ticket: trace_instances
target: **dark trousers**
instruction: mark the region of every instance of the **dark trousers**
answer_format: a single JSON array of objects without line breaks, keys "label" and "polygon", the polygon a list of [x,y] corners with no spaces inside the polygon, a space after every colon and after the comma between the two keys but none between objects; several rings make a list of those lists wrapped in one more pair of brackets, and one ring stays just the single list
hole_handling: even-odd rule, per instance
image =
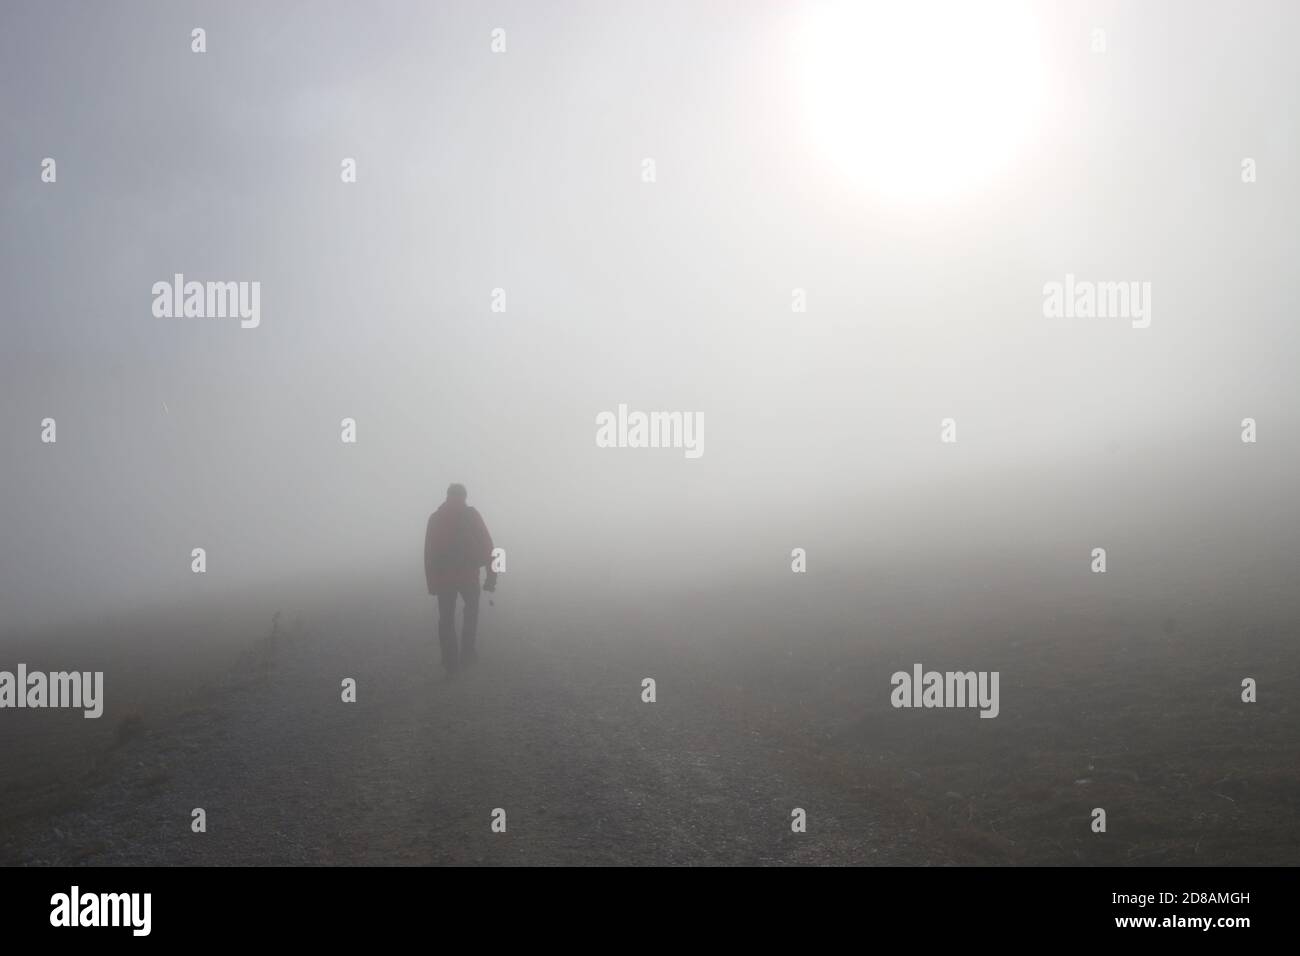
[{"label": "dark trousers", "polygon": [[[454,586],[440,590],[437,595],[439,612],[438,634],[443,665],[451,669],[456,668],[463,659],[471,659],[476,655],[475,646],[480,595],[480,584]],[[458,594],[464,599],[463,624],[459,644],[456,632],[456,607]]]}]

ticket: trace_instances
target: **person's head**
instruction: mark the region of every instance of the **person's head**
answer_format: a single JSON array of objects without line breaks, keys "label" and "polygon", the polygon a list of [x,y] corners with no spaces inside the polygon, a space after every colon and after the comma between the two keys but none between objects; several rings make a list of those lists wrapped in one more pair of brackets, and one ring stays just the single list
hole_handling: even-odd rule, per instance
[{"label": "person's head", "polygon": [[446,496],[448,503],[464,505],[467,500],[467,491],[464,485],[459,483],[453,483],[448,486]]}]

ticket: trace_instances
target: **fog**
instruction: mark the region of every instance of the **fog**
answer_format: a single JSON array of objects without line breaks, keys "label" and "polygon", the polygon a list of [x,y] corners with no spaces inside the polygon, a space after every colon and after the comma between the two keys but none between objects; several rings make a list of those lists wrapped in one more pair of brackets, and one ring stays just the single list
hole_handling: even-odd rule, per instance
[{"label": "fog", "polygon": [[[948,196],[912,201],[846,173],[808,129],[803,77],[812,64],[796,38],[817,4],[7,4],[0,18],[0,244],[3,495],[0,506],[0,599],[7,631],[38,630],[140,606],[183,605],[380,579],[421,601],[424,522],[451,481],[463,482],[509,560],[501,591],[516,600],[640,590],[670,595],[708,587],[752,587],[759,603],[791,586],[791,549],[807,549],[809,582],[832,602],[905,581],[929,594],[988,583],[1029,597],[1088,588],[1091,549],[1107,548],[1114,587],[1145,595],[1284,583],[1295,576],[1297,199],[1297,7],[1284,3],[1024,6],[1037,38],[1039,104],[1016,152],[979,182]],[[260,320],[155,316],[153,285],[180,273],[192,281],[261,282]],[[598,447],[596,417],[619,408],[701,415],[703,451]],[[1150,320],[1044,317],[1044,284],[1080,280],[1150,283]],[[206,29],[207,53],[190,51],[192,28]],[[865,124],[847,92],[842,123]],[[57,160],[57,182],[41,182],[42,158]],[[1106,52],[1089,50],[1093,28],[1106,28]],[[1258,181],[1242,182],[1242,158],[1258,162]],[[1245,417],[1257,420],[1258,442],[1240,440]],[[191,573],[191,549],[202,547],[208,571]],[[44,418],[57,421],[57,442],[41,442]],[[344,159],[356,159],[356,183],[340,180]],[[343,419],[356,420],[356,443],[341,441]],[[495,28],[506,30],[507,52],[491,52]],[[955,420],[956,442],[940,441],[943,419]]]}]

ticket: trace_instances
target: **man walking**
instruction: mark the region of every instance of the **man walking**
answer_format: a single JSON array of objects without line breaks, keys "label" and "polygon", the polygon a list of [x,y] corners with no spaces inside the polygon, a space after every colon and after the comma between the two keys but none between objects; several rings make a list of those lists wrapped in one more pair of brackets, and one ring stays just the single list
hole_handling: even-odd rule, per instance
[{"label": "man walking", "polygon": [[[425,571],[429,595],[437,595],[439,615],[438,630],[442,663],[449,675],[456,673],[461,666],[473,663],[477,657],[475,643],[480,593],[479,568],[489,566],[483,588],[491,593],[495,590],[497,574],[490,567],[494,543],[478,510],[467,505],[467,491],[463,485],[454,483],[448,487],[445,501],[428,519],[425,543]],[[456,632],[456,607],[458,594],[464,600],[463,623],[459,643]]]}]

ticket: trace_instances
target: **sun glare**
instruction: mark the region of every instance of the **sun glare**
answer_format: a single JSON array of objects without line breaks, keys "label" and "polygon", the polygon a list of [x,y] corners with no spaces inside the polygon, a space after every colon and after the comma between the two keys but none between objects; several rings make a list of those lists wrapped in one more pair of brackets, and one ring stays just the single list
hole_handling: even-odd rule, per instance
[{"label": "sun glare", "polygon": [[855,186],[897,201],[924,203],[972,194],[1013,161],[1033,129],[1041,102],[1043,79],[1035,20],[1026,5],[994,2],[923,2],[870,3],[848,0],[812,9],[799,37],[795,61],[803,96],[801,104],[814,150]]}]

